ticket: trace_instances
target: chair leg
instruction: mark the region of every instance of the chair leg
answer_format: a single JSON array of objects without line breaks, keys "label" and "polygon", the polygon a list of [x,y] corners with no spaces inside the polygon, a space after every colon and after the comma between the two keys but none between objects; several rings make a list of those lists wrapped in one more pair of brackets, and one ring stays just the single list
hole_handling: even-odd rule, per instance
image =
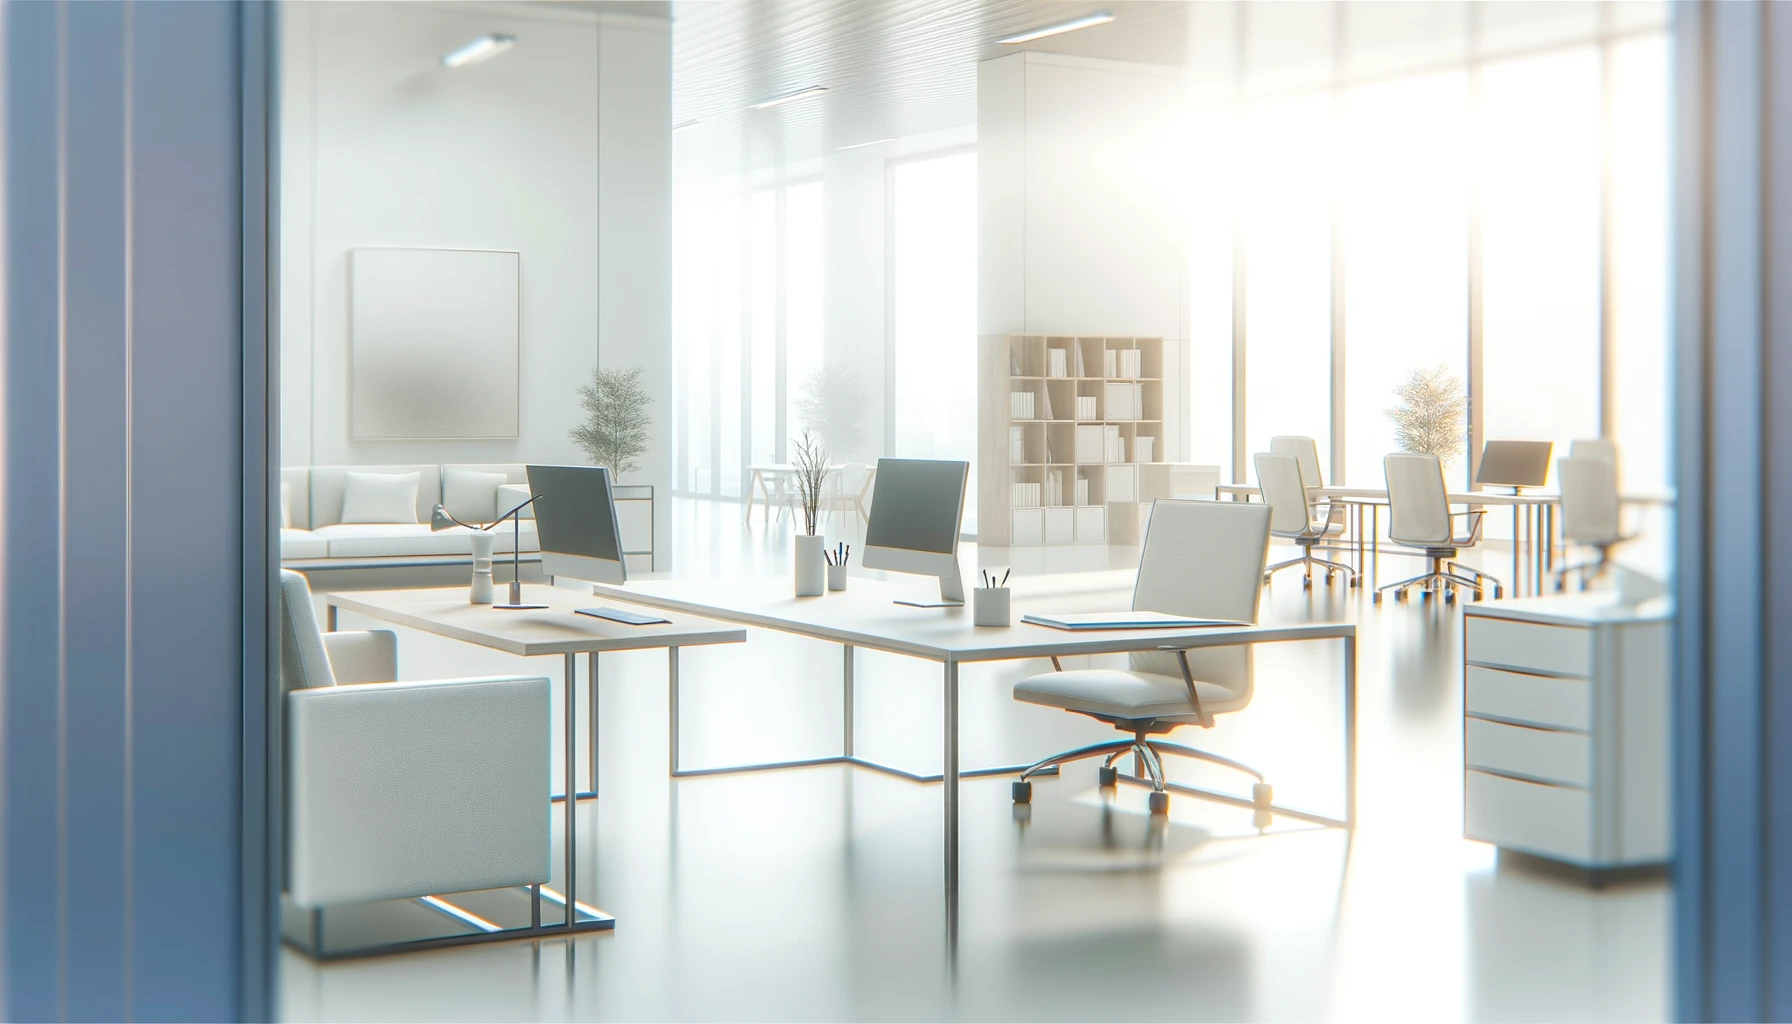
[{"label": "chair leg", "polygon": [[1166,792],[1164,772],[1160,761],[1149,743],[1142,741],[1137,741],[1132,744],[1135,753],[1139,756],[1151,778],[1154,790],[1158,792]]},{"label": "chair leg", "polygon": [[1259,782],[1265,781],[1263,774],[1255,769],[1234,760],[1218,755],[1177,744],[1158,741],[1149,741],[1148,745],[1160,754],[1169,753],[1184,757],[1206,761],[1234,769],[1252,776]]},{"label": "chair leg", "polygon": [[1290,567],[1304,565],[1307,560],[1305,556],[1288,560],[1269,566],[1265,569],[1264,576],[1266,583],[1275,572]]},{"label": "chair leg", "polygon": [[1032,775],[1049,766],[1066,763],[1111,752],[1110,765],[1114,758],[1131,751],[1135,745],[1134,740],[1120,740],[1095,744],[1054,755],[1038,762],[1024,770],[1018,778],[1023,782]]}]

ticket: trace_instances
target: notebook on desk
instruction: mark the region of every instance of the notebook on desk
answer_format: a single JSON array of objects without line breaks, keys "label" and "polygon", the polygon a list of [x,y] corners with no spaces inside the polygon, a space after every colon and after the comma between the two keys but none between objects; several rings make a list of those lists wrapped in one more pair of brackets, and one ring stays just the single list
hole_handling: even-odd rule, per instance
[{"label": "notebook on desk", "polygon": [[1233,626],[1250,624],[1237,620],[1195,618],[1145,611],[1048,614],[1027,614],[1022,617],[1022,622],[1065,630],[1082,630],[1172,628],[1211,626]]}]

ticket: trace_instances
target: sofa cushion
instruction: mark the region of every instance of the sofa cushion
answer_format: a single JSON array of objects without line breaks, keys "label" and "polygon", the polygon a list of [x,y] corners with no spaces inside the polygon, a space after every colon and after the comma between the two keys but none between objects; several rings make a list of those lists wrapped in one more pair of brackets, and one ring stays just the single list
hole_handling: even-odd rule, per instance
[{"label": "sofa cushion", "polygon": [[342,511],[340,521],[345,524],[417,524],[417,495],[420,484],[420,473],[386,473],[350,471],[345,474]]},{"label": "sofa cushion", "polygon": [[[338,524],[313,530],[314,535],[328,542],[328,558],[367,558],[413,556],[471,556],[470,531],[457,527],[433,533],[427,524]],[[510,553],[514,535],[510,529],[496,530],[495,551]],[[524,523],[520,534],[524,552],[536,550],[534,523]]]},{"label": "sofa cushion", "polygon": [[328,545],[326,540],[317,536],[310,531],[294,529],[281,529],[280,534],[280,555],[283,560],[300,559],[316,559],[328,557]]},{"label": "sofa cushion", "polygon": [[282,467],[281,472],[282,494],[282,527],[306,530],[312,527],[311,506],[310,470],[306,467]]},{"label": "sofa cushion", "polygon": [[501,510],[497,508],[499,488],[506,483],[506,475],[501,472],[489,472],[453,466],[443,468],[443,506],[451,516],[463,522],[483,525],[492,521]]},{"label": "sofa cushion", "polygon": [[[527,500],[531,496],[528,484],[504,484],[497,489],[497,513],[506,512]],[[532,505],[519,512],[518,518],[529,520],[534,518],[534,509]]]},{"label": "sofa cushion", "polygon": [[414,516],[405,522],[428,523],[434,505],[440,501],[441,491],[440,466],[435,464],[392,464],[388,465],[352,465],[314,466],[309,469],[309,519],[302,522],[296,500],[294,522],[314,529],[340,523],[348,473],[408,474],[415,473],[419,476]]}]

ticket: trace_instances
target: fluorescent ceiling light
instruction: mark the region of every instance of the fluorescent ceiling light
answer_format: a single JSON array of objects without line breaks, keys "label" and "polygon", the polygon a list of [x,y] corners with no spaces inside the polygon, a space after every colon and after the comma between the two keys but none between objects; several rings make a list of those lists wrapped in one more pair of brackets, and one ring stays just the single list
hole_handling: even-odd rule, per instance
[{"label": "fluorescent ceiling light", "polygon": [[892,136],[891,138],[883,138],[851,145],[838,147],[839,150],[849,150],[877,145],[895,141]]},{"label": "fluorescent ceiling light", "polygon": [[680,123],[672,127],[671,132],[675,134],[691,129],[702,123],[696,119],[692,119]]},{"label": "fluorescent ceiling light", "polygon": [[442,66],[452,69],[464,67],[479,63],[497,56],[512,47],[517,40],[514,36],[503,34],[489,34],[478,38],[444,55],[441,59]]},{"label": "fluorescent ceiling light", "polygon": [[1026,31],[997,40],[998,44],[1009,45],[1019,44],[1054,35],[1114,22],[1115,18],[1111,11],[1102,10],[1083,17],[1057,24]]},{"label": "fluorescent ceiling light", "polygon": [[773,97],[748,105],[747,109],[763,109],[773,107],[801,99],[819,95],[828,91],[826,87],[817,85],[793,92]]}]

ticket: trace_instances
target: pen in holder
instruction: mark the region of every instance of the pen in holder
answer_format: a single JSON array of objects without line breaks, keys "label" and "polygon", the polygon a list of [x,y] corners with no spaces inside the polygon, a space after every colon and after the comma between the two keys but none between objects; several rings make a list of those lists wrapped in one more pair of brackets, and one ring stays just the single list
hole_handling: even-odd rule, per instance
[{"label": "pen in holder", "polygon": [[1006,627],[1011,625],[1011,592],[1005,585],[1007,577],[1006,571],[999,581],[986,570],[983,574],[984,586],[973,591],[973,621],[976,626]]},{"label": "pen in holder", "polygon": [[850,553],[850,545],[838,542],[835,550],[825,553],[827,587],[828,591],[844,591],[847,586],[847,563]]}]

